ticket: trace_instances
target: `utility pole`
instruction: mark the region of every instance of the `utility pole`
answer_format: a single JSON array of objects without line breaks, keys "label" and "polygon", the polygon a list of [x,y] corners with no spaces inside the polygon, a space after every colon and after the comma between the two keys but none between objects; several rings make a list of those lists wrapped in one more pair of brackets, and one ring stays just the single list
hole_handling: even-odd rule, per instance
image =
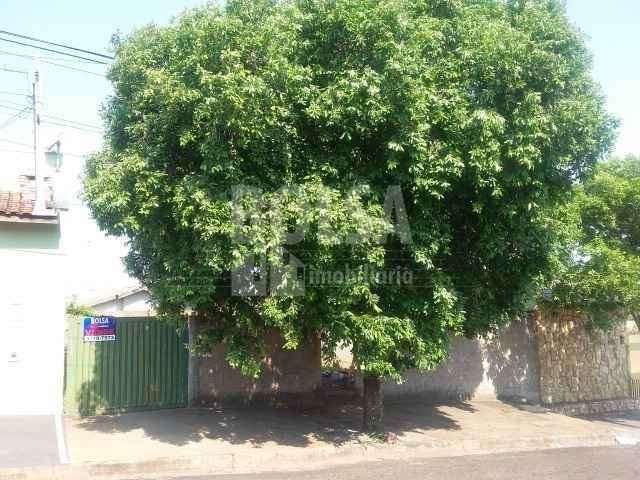
[{"label": "utility pole", "polygon": [[42,153],[40,143],[40,77],[38,69],[34,70],[34,77],[32,85],[32,98],[33,120],[33,140],[34,162],[35,190],[36,199],[35,203],[34,212],[36,215],[42,212],[46,209],[45,199],[46,189],[44,175],[44,171],[42,163]]}]

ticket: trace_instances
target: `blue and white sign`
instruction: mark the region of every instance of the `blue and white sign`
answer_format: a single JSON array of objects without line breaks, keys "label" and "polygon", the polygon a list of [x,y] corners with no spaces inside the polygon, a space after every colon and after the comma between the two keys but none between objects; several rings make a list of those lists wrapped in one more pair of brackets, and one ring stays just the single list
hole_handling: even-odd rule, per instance
[{"label": "blue and white sign", "polygon": [[115,318],[110,316],[96,316],[94,317],[85,317],[83,324],[83,338],[85,342],[98,342],[115,341],[117,333],[117,323]]}]

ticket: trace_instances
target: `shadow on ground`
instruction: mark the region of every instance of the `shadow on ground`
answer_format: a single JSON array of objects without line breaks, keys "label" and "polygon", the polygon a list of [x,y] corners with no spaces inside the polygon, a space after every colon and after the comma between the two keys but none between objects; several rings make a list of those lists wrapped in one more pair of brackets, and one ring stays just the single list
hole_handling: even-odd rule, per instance
[{"label": "shadow on ground", "polygon": [[[233,444],[251,444],[257,447],[270,443],[281,445],[305,447],[317,440],[338,446],[359,440],[362,410],[355,403],[344,403],[310,411],[302,412],[290,409],[253,406],[249,407],[185,409],[132,413],[85,418],[78,421],[77,428],[105,433],[122,433],[142,429],[147,437],[166,443],[179,446],[208,439],[216,439]],[[451,417],[434,405],[414,400],[388,403],[385,408],[385,426],[388,433],[400,436],[410,432],[423,432],[436,429],[459,430],[459,426]],[[473,406],[464,402],[447,402],[446,407],[473,413]]]},{"label": "shadow on ground", "polygon": [[[141,431],[149,438],[168,444],[180,446],[208,440],[218,440],[232,444],[250,444],[259,447],[269,444],[304,447],[315,442],[329,443],[338,446],[361,439],[362,410],[358,404],[347,401],[326,403],[323,409],[301,411],[266,407],[226,407],[207,409],[187,409],[132,413],[121,415],[86,418],[75,423],[78,429],[105,433]],[[446,397],[471,398],[483,383],[491,383],[499,397],[517,399],[511,405],[531,413],[548,413],[546,409],[537,410],[518,401],[538,390],[536,364],[530,360],[535,357],[535,347],[524,319],[482,342],[478,339],[454,339],[452,351],[449,359],[436,369],[427,373],[414,373],[406,385],[394,389],[398,396],[404,396],[413,389],[433,399],[439,392],[445,392]],[[419,396],[407,396],[402,400],[385,402],[385,425],[387,432],[398,437],[414,433],[462,430],[457,420],[474,411],[473,403],[463,401],[434,404]],[[157,391],[150,386],[165,385],[161,382],[147,382],[148,374],[137,376],[139,385],[132,389],[128,383],[111,389],[113,379],[129,379],[126,365],[121,362],[121,374],[105,374],[114,357],[120,356],[107,350],[115,346],[96,346],[94,373],[90,382],[81,385],[79,396],[90,400],[91,407],[108,409],[122,405],[119,392],[131,390],[140,393],[137,405],[147,405]],[[169,344],[182,348],[179,339],[174,339]],[[509,418],[510,410],[505,408],[505,418]],[[478,430],[485,429],[482,423]]]}]

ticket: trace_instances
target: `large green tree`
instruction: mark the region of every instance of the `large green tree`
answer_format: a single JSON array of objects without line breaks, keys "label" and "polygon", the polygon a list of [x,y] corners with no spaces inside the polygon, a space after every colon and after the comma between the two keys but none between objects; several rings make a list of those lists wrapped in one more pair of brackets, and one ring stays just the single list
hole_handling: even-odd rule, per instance
[{"label": "large green tree", "polygon": [[577,187],[573,200],[561,210],[558,219],[558,231],[562,232],[557,265],[550,295],[547,299],[551,304],[580,310],[587,314],[597,327],[607,328],[620,316],[633,318],[640,329],[640,157],[629,156],[623,159],[616,159],[600,164],[594,178]]},{"label": "large green tree", "polygon": [[[162,313],[179,317],[188,308],[212,325],[198,338],[198,348],[207,350],[213,342],[225,342],[228,362],[247,375],[259,375],[265,330],[276,327],[283,335],[286,348],[294,348],[311,335],[320,335],[327,355],[341,342],[352,346],[356,365],[365,378],[365,428],[377,428],[382,418],[380,379],[400,377],[404,368],[432,369],[446,356],[449,335],[481,333],[508,320],[530,296],[533,280],[547,268],[550,235],[543,211],[564,200],[572,185],[585,179],[612,144],[614,123],[604,111],[603,100],[590,75],[590,61],[581,36],[570,24],[560,2],[549,0],[295,0],[286,2],[231,0],[224,6],[191,10],[167,27],[149,26],[116,43],[116,61],[109,74],[115,91],[105,108],[107,146],[87,164],[85,197],[101,229],[130,239],[127,267],[150,289]],[[268,287],[261,289],[252,283],[265,280]]]}]

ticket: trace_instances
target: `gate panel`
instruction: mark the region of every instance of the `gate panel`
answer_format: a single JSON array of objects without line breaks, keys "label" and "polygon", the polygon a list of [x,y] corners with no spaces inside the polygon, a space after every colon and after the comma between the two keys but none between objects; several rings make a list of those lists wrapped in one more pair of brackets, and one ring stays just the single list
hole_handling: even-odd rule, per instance
[{"label": "gate panel", "polygon": [[117,318],[117,340],[110,342],[83,342],[83,318],[75,318],[68,321],[65,382],[65,411],[69,414],[89,415],[94,414],[182,407],[187,405],[187,376],[188,368],[187,333],[177,334],[175,327],[153,318]]}]

